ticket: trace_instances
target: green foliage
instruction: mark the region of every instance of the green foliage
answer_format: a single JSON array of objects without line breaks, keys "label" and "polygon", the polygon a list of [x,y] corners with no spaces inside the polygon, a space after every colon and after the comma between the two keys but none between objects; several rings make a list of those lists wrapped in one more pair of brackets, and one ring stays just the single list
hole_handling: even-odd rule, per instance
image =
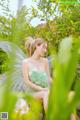
[{"label": "green foliage", "polygon": [[76,4],[72,5],[66,5],[60,4],[59,7],[60,12],[61,10],[62,16],[57,19],[58,31],[60,31],[60,33],[62,37],[71,35],[75,35],[79,36],[80,28],[79,29],[80,24],[80,20],[79,22],[80,16],[80,5],[74,5]]},{"label": "green foliage", "polygon": [[[0,97],[1,95],[0,100],[0,112],[8,112],[8,119],[11,120],[20,120],[24,119],[27,120],[27,119],[31,120],[36,119],[34,120],[39,120],[40,118],[40,114],[42,110],[42,106],[41,106],[40,102],[34,99],[30,96],[25,93],[16,92],[12,92],[9,87],[11,83],[11,77],[10,79],[11,73],[9,73],[9,75],[7,77],[5,84],[5,86],[1,86],[0,89]],[[30,104],[30,106],[29,110],[25,113],[21,113],[21,112],[20,108],[17,112],[16,109],[17,109],[16,106],[17,101],[18,103],[19,98],[21,98],[25,99],[26,103],[27,101],[29,106]],[[23,109],[24,111],[24,108]]]},{"label": "green foliage", "polygon": [[[76,84],[74,89],[75,89],[72,93],[70,92],[72,84],[74,80],[76,68],[80,54],[79,53],[80,45],[80,41],[74,45],[74,47],[72,46],[73,38],[72,37],[66,38],[62,41],[61,41],[59,49],[58,56],[57,54],[53,64],[54,66],[54,79],[53,84],[52,84],[50,93],[49,98],[49,102],[47,116],[47,120],[70,120],[71,113],[75,110],[77,105],[80,101],[80,80],[76,81]],[[66,60],[65,58],[66,56]]]},{"label": "green foliage", "polygon": [[2,16],[6,16],[7,18],[10,17],[11,13],[10,14],[9,3],[11,1],[7,0],[0,0],[0,9]]},{"label": "green foliage", "polygon": [[6,53],[0,49],[0,74],[7,71],[8,69],[8,57]]},{"label": "green foliage", "polygon": [[26,17],[28,10],[24,7],[18,12],[17,17],[18,18],[13,17],[13,16],[8,19],[2,16],[0,18],[0,26],[2,30],[1,31],[0,38],[4,40],[6,40],[4,39],[14,42],[18,41],[16,42],[21,42],[27,35],[28,37],[30,33],[29,32],[30,28],[32,32],[32,30],[31,27],[27,21],[26,22]]},{"label": "green foliage", "polygon": [[57,10],[57,4],[54,4],[56,3],[51,0],[38,0],[40,1],[35,0],[33,0],[37,2],[37,9],[35,9],[37,12],[37,17],[38,17],[43,21],[49,22],[47,21],[50,20],[54,18],[55,14],[55,13]]},{"label": "green foliage", "polygon": [[12,120],[18,120],[16,119],[22,120],[23,119],[27,120],[27,119],[31,120],[36,119],[34,120],[39,120],[40,118],[41,110],[42,110],[40,102],[35,100],[31,97],[26,95],[25,94],[23,98],[25,98],[25,99],[28,103],[29,105],[30,103],[30,107],[27,113],[21,114],[20,110],[16,112],[17,111],[14,111],[12,116]]},{"label": "green foliage", "polygon": [[[37,9],[38,13],[37,11],[37,18],[39,15],[39,17],[42,22],[42,18],[46,23],[47,24],[44,24],[40,26],[36,29],[36,31],[35,36],[39,36],[40,38],[40,36],[47,40],[48,41],[50,41],[51,45],[53,45],[54,48],[58,48],[59,43],[62,39],[62,38],[66,37],[70,35],[79,36],[80,30],[80,5],[78,4],[62,4],[61,5],[60,0],[55,1],[49,0],[39,0],[41,1],[36,1],[38,5]],[[42,30],[41,27],[41,26],[42,26]]]},{"label": "green foliage", "polygon": [[[35,31],[35,30],[28,22],[28,20],[26,20],[26,17],[28,13],[28,9],[24,6],[19,12],[18,10],[17,17],[14,17],[11,15],[7,17],[5,16],[0,16],[0,30],[1,28],[0,35],[0,40],[4,40],[12,42],[16,44],[25,51],[24,46],[24,39],[28,36],[33,36]],[[5,64],[4,62],[1,63],[0,67],[1,73],[2,73],[6,71],[7,63],[7,59],[6,54],[3,58],[2,55],[0,55],[1,61],[5,61],[3,60],[6,59],[6,60]],[[7,12],[9,11],[3,10]],[[2,4],[1,5],[2,7]]]}]

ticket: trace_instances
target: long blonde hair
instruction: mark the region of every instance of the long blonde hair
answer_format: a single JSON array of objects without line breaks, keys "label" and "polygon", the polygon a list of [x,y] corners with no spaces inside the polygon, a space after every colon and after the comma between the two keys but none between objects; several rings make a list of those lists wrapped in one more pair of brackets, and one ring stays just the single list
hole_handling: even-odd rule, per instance
[{"label": "long blonde hair", "polygon": [[36,48],[36,45],[40,45],[45,42],[44,41],[42,38],[38,38],[34,39],[31,37],[27,37],[29,38],[26,38],[25,44],[25,48],[26,48],[29,56],[32,56]]}]

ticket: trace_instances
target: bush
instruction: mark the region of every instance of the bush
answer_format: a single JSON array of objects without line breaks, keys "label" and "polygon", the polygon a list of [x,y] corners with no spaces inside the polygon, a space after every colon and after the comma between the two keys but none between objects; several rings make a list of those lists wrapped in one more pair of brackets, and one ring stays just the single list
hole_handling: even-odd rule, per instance
[{"label": "bush", "polygon": [[0,74],[6,72],[8,69],[8,57],[6,53],[0,49]]}]

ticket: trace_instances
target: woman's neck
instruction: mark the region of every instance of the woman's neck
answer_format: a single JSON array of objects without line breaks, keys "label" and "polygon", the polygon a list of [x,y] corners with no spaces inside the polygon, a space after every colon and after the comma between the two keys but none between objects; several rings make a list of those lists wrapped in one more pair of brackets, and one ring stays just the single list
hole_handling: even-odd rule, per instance
[{"label": "woman's neck", "polygon": [[33,59],[36,60],[40,60],[41,56],[40,58],[40,54],[39,56],[36,51],[35,51],[33,55],[32,56]]}]

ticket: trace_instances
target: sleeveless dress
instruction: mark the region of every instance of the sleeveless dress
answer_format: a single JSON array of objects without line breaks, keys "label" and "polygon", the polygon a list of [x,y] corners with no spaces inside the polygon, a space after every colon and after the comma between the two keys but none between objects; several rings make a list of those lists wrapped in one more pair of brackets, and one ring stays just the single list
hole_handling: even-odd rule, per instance
[{"label": "sleeveless dress", "polygon": [[34,68],[35,69],[30,70],[29,73],[29,77],[32,82],[44,88],[48,87],[49,83],[48,82],[48,77],[46,72],[42,71],[38,71],[38,70]]},{"label": "sleeveless dress", "polygon": [[[44,71],[40,71],[35,68],[33,68],[29,70],[29,80],[33,83],[37,85],[42,87],[43,88],[48,88],[49,86],[49,82],[47,73]],[[31,86],[26,85],[26,87],[25,92],[29,92],[27,93],[31,94],[38,91],[39,90],[35,90],[30,87]]]}]

